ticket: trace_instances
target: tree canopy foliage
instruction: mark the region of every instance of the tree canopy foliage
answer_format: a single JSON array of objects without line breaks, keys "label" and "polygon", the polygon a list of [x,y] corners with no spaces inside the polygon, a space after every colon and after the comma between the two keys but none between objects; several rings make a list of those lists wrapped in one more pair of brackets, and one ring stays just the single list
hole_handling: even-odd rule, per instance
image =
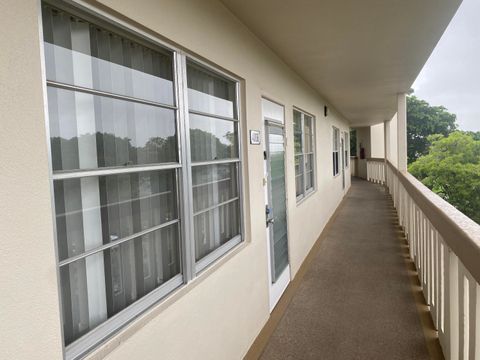
[{"label": "tree canopy foliage", "polygon": [[442,106],[431,106],[425,101],[412,95],[407,97],[407,130],[408,152],[408,162],[412,163],[421,156],[428,153],[429,144],[428,137],[434,134],[441,134],[446,136],[457,129],[456,120],[456,115],[448,112],[446,108]]},{"label": "tree canopy foliage", "polygon": [[473,220],[480,224],[480,133],[455,131],[448,136],[440,134],[428,136],[426,140],[431,144],[428,153],[409,165],[409,172],[421,181],[428,187]]}]

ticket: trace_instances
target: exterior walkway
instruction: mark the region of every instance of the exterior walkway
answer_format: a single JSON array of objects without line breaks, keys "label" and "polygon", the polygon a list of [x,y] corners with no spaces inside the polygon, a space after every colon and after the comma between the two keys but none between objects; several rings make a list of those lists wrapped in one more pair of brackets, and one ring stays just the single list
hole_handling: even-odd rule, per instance
[{"label": "exterior walkway", "polygon": [[385,359],[392,360],[429,359],[430,357],[414,295],[412,283],[405,259],[405,245],[399,236],[395,210],[383,187],[365,181],[353,179],[351,189],[335,217],[328,227],[316,253],[278,325],[269,339],[261,357],[265,360],[276,359],[319,359],[323,360],[362,359]]}]

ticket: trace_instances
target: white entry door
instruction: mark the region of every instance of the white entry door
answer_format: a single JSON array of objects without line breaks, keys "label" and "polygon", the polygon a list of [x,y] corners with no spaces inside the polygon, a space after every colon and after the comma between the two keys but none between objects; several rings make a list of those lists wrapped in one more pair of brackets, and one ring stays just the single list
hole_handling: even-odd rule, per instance
[{"label": "white entry door", "polygon": [[274,308],[290,281],[290,271],[289,262],[286,202],[285,163],[284,118],[284,108],[280,105],[262,98],[262,104],[264,123],[264,150],[265,194],[265,224],[267,235],[267,248],[269,260],[270,304],[270,311]]}]

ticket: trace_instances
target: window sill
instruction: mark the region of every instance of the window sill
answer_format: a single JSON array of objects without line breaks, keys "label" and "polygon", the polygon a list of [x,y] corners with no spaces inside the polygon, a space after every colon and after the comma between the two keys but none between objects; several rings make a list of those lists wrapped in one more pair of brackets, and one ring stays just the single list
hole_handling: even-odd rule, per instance
[{"label": "window sill", "polygon": [[306,193],[300,197],[297,197],[296,200],[296,205],[298,206],[304,202],[308,199],[315,193],[316,193],[317,189],[315,188],[311,190],[310,190]]},{"label": "window sill", "polygon": [[220,268],[251,244],[243,239],[242,241],[236,244],[227,252],[220,256],[201,271],[194,279],[187,283],[184,283],[156,302],[151,307],[147,308],[136,317],[98,345],[91,348],[91,350],[86,352],[85,358],[91,360],[99,360],[104,358],[119,346],[147,325],[151,321],[155,319],[159,316],[167,309],[178,301],[210,277],[210,275]]}]

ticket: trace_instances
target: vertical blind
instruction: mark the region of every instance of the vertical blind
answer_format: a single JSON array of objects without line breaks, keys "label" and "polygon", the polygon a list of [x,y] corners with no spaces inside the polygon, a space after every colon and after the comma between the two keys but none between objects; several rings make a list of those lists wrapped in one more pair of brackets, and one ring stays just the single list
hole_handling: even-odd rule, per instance
[{"label": "vertical blind", "polygon": [[[100,26],[90,20],[44,3],[42,7],[48,103],[50,143],[62,313],[65,346],[91,335],[90,331],[147,295],[163,296],[168,282],[177,278],[182,282],[184,264],[186,243],[192,241],[197,261],[232,239],[240,237],[240,196],[239,183],[240,169],[236,83],[192,62],[187,65],[190,143],[185,148],[191,155],[191,166],[181,163],[178,145],[183,134],[178,133],[179,112],[174,94],[174,84],[177,78],[173,65],[173,53],[119,31],[111,31],[109,26]],[[192,217],[194,226],[193,239],[185,239],[182,235],[189,222],[182,218],[184,211],[183,193],[193,193]],[[181,178],[191,176],[192,189],[183,189]]]}]

